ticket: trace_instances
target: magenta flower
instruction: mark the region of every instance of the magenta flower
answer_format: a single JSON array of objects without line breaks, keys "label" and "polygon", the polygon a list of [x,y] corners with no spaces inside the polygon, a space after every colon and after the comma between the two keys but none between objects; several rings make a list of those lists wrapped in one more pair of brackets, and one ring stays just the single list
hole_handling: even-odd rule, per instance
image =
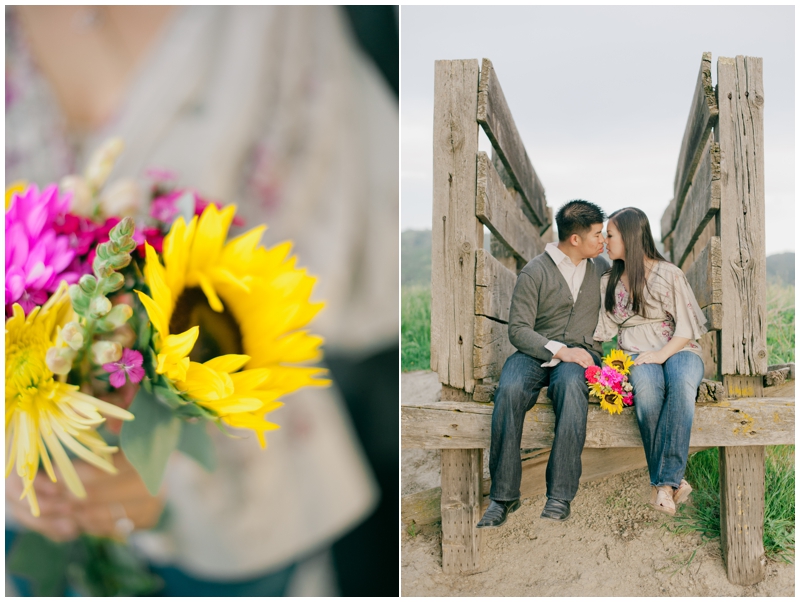
[{"label": "magenta flower", "polygon": [[586,368],[585,373],[585,377],[589,383],[593,383],[597,382],[597,377],[601,370],[601,368],[595,365],[593,365]]},{"label": "magenta flower", "polygon": [[145,372],[141,366],[143,361],[141,353],[137,351],[125,348],[120,361],[105,364],[102,366],[105,371],[110,373],[109,382],[116,388],[122,387],[126,382],[126,376],[132,384],[138,383],[143,379]]},{"label": "magenta flower", "polygon": [[70,208],[71,194],[60,196],[56,185],[49,186],[40,193],[37,185],[32,185],[23,193],[14,195],[5,216],[6,258],[5,302],[7,316],[13,303],[19,303],[27,315],[36,305],[41,305],[51,292],[55,291],[62,280],[72,283],[77,281],[81,274],[69,269],[76,252],[71,247],[69,237],[59,234],[53,225]]},{"label": "magenta flower", "polygon": [[613,368],[609,366],[604,366],[600,372],[598,378],[598,382],[605,387],[613,388],[617,384],[622,383],[624,376]]}]

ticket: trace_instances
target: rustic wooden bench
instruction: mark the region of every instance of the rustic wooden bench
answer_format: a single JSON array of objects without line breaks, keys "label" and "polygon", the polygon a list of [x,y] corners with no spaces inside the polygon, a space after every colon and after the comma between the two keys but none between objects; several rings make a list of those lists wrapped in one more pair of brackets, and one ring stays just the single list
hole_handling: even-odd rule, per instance
[{"label": "rustic wooden bench", "polygon": [[[442,450],[441,499],[443,570],[447,573],[480,571],[481,532],[475,528],[484,502],[483,450],[489,446],[493,394],[505,359],[514,351],[507,337],[508,313],[517,271],[554,239],[552,211],[547,205],[543,187],[526,152],[491,62],[485,58],[479,68],[477,59],[435,62],[431,365],[442,384],[441,402],[402,407],[402,447]],[[718,87],[711,86],[711,54],[705,53],[702,60],[678,163],[674,196],[662,220],[663,242],[671,260],[684,270],[709,321],[710,332],[702,338],[707,381],[697,406],[691,441],[692,447],[720,447],[722,544],[730,582],[747,585],[763,580],[764,445],[794,443],[794,366],[768,370],[766,348],[766,261],[764,244],[763,97],[760,58],[718,59]],[[642,445],[632,410],[613,417],[590,404],[586,449],[636,448]],[[553,412],[544,395],[526,418],[522,448],[547,448],[553,441]],[[478,128],[482,127],[493,147],[491,157],[478,149]],[[485,246],[484,227],[491,231],[491,243]]]}]

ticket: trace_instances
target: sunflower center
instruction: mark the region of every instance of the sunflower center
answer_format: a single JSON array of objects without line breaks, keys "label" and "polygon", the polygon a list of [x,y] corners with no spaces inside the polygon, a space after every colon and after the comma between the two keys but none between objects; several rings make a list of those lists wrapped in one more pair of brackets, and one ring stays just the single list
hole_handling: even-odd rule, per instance
[{"label": "sunflower center", "polygon": [[611,362],[612,367],[613,367],[619,370],[623,370],[624,368],[624,363],[619,360],[615,360]]},{"label": "sunflower center", "polygon": [[213,310],[210,306],[203,291],[198,287],[186,288],[177,300],[170,322],[169,329],[170,333],[182,333],[194,326],[199,326],[199,336],[189,356],[192,361],[202,363],[221,355],[230,354],[243,354],[242,335],[238,324],[233,316],[226,307],[221,314]]}]

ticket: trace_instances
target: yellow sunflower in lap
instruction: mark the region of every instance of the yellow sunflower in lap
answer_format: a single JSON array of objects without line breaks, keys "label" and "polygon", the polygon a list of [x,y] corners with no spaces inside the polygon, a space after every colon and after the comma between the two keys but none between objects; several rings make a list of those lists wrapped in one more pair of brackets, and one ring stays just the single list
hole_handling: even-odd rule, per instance
[{"label": "yellow sunflower in lap", "polygon": [[619,349],[613,349],[607,356],[603,358],[603,362],[607,365],[615,369],[622,374],[626,375],[630,374],[630,368],[633,364],[633,360],[623,351]]},{"label": "yellow sunflower in lap", "polygon": [[324,369],[299,364],[320,360],[322,339],[304,329],[324,305],[309,301],[315,279],[296,267],[287,242],[267,250],[258,244],[265,227],[257,227],[226,243],[227,234],[235,213],[235,205],[220,209],[210,204],[199,218],[195,217],[187,224],[180,216],[174,223],[165,239],[161,259],[152,247],[147,246],[144,276],[150,295],[136,291],[153,326],[151,346],[154,355],[150,367],[163,395],[174,409],[185,416],[204,416],[234,427],[252,429],[257,435],[263,448],[266,444],[264,433],[279,427],[265,419],[265,415],[281,406],[279,398],[305,386],[327,386],[330,381],[319,378]]}]

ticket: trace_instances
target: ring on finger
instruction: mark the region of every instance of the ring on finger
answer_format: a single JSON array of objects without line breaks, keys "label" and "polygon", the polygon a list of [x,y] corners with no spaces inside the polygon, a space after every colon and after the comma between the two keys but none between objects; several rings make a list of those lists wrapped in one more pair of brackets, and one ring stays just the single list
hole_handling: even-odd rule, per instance
[{"label": "ring on finger", "polygon": [[122,504],[118,502],[109,504],[109,510],[113,519],[115,520],[114,527],[114,535],[125,541],[135,528],[133,521],[128,517]]}]

